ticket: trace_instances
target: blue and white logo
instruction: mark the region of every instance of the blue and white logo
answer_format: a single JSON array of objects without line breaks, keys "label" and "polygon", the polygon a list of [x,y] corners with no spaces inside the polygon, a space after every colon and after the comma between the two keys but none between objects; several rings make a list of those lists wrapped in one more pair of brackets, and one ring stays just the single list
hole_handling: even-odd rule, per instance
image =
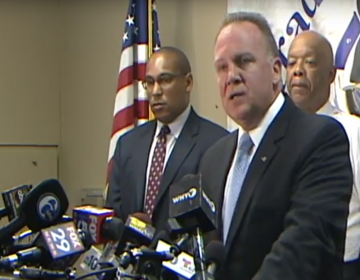
[{"label": "blue and white logo", "polygon": [[58,217],[60,211],[59,202],[58,198],[52,194],[51,193],[47,193],[42,196],[39,200],[37,206],[37,211],[38,213],[40,218],[45,221],[52,221]]}]

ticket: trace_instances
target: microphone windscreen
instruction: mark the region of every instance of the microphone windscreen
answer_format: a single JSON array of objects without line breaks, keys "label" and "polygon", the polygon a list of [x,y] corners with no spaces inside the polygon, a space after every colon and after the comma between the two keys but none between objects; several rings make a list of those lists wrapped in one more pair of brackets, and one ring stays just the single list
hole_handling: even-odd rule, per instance
[{"label": "microphone windscreen", "polygon": [[80,230],[78,228],[78,234],[83,244],[86,251],[88,251],[91,247],[93,244],[93,240],[91,234],[89,232]]},{"label": "microphone windscreen", "polygon": [[152,223],[151,218],[147,214],[139,212],[137,212],[130,215],[148,224],[152,225]]},{"label": "microphone windscreen", "polygon": [[69,206],[69,202],[65,192],[58,180],[52,179],[44,181],[30,191],[25,197],[19,208],[20,211],[26,219],[26,224],[31,231],[36,232],[42,229],[53,225],[61,221],[62,218]]},{"label": "microphone windscreen", "polygon": [[153,239],[149,247],[151,249],[156,249],[157,245],[159,241],[160,240],[165,241],[165,242],[170,244],[171,243],[171,239],[169,235],[165,232],[167,231],[162,230],[157,233]]},{"label": "microphone windscreen", "polygon": [[222,242],[218,241],[212,241],[206,246],[205,251],[205,255],[206,265],[208,265],[211,263],[215,263],[217,267],[222,267],[225,261],[226,255],[225,247],[224,246]]},{"label": "microphone windscreen", "polygon": [[115,217],[109,217],[105,219],[102,230],[102,234],[104,238],[110,240],[114,241],[118,240],[123,233],[125,226],[124,222],[119,218]]}]

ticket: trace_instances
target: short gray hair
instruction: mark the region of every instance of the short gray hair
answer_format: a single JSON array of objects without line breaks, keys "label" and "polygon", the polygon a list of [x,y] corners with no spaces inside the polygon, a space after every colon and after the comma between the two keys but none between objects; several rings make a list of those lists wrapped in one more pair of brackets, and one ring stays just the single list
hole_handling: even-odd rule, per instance
[{"label": "short gray hair", "polygon": [[279,54],[278,47],[274,36],[271,30],[270,26],[268,22],[262,14],[255,12],[250,12],[240,11],[238,12],[228,13],[222,23],[219,31],[216,37],[216,41],[219,35],[219,34],[223,28],[233,23],[249,22],[257,26],[262,33],[266,38],[268,44],[268,48],[271,56],[277,57]]}]

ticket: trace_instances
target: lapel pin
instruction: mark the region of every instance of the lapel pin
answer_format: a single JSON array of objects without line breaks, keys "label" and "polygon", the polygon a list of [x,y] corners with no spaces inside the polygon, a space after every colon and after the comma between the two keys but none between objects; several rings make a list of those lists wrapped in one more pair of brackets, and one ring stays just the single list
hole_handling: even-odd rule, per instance
[{"label": "lapel pin", "polygon": [[262,156],[261,159],[264,163],[267,159],[267,157],[266,156]]}]

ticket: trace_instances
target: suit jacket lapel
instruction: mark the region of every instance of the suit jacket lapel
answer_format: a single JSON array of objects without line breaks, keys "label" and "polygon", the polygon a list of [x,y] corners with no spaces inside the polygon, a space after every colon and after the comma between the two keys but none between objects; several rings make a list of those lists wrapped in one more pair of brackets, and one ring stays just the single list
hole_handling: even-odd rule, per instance
[{"label": "suit jacket lapel", "polygon": [[229,252],[233,240],[242,222],[248,206],[255,189],[259,181],[274,158],[279,147],[278,146],[280,140],[284,137],[291,114],[291,107],[294,106],[287,98],[284,105],[267,130],[253,158],[244,181],[238,201],[235,209],[226,244],[226,251]]},{"label": "suit jacket lapel", "polygon": [[135,186],[135,207],[134,211],[143,211],[144,197],[146,185],[146,180],[148,160],[152,142],[154,135],[156,127],[156,122],[152,120],[146,128],[142,133],[137,146],[137,150],[134,157],[135,157],[134,161],[137,165],[133,167],[135,171],[134,174],[136,182]]},{"label": "suit jacket lapel", "polygon": [[170,185],[178,170],[181,166],[188,155],[193,148],[196,143],[196,138],[194,137],[198,134],[199,126],[199,118],[193,110],[192,108],[189,116],[176,142],[172,152],[167,162],[161,182],[159,192],[155,202],[155,210],[156,206],[162,198],[167,189]]}]

